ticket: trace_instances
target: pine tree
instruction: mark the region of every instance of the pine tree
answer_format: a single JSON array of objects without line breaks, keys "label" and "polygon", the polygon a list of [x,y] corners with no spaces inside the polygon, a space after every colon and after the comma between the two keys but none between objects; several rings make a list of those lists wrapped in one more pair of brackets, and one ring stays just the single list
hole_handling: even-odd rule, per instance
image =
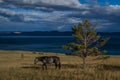
[{"label": "pine tree", "polygon": [[75,39],[75,41],[74,42],[70,42],[66,44],[68,45],[63,46],[63,48],[71,51],[72,53],[72,54],[80,56],[83,60],[83,68],[85,71],[86,67],[86,60],[87,56],[92,55],[99,55],[107,52],[105,51],[101,51],[100,52],[99,47],[101,47],[110,39],[108,38],[102,38],[97,34],[96,29],[96,25],[93,25],[89,22],[91,21],[85,20],[83,20],[83,21],[76,25],[72,27],[73,35],[73,36]]}]

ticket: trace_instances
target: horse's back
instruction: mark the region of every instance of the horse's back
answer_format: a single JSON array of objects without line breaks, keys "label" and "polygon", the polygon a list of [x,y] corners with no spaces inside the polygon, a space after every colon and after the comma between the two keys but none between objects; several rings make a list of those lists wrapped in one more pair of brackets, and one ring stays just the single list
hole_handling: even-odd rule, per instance
[{"label": "horse's back", "polygon": [[58,56],[52,56],[50,57],[60,59]]},{"label": "horse's back", "polygon": [[36,57],[39,61],[43,61],[50,62],[60,61],[60,58],[57,56],[39,56],[41,57]]}]

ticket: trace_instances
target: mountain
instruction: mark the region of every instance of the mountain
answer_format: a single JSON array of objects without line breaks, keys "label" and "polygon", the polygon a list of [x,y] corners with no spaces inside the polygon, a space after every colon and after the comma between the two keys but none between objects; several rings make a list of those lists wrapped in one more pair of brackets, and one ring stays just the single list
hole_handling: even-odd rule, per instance
[{"label": "mountain", "polygon": [[72,34],[72,32],[66,31],[66,32],[52,31],[35,31],[33,32],[0,32],[0,36],[71,36]]},{"label": "mountain", "polygon": [[[68,31],[61,32],[57,31],[35,31],[31,32],[0,32],[0,36],[72,36],[72,32]],[[99,32],[97,33],[101,35],[105,35],[108,36],[106,35],[111,36],[113,35],[120,36],[120,32]]]}]

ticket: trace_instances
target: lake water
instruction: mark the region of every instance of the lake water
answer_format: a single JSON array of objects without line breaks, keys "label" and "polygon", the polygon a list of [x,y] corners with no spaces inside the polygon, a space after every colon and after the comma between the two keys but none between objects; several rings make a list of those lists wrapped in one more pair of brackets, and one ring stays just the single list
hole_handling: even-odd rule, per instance
[{"label": "lake water", "polygon": [[[48,52],[66,53],[67,51],[61,48],[63,47],[60,46],[67,44],[65,43],[70,42],[74,40],[72,36],[0,36],[0,50],[18,50],[33,51]],[[115,36],[117,35],[112,36],[114,35],[110,36],[110,39],[108,43],[107,41],[107,44],[102,48],[105,49],[108,51],[108,55],[120,55],[120,37],[119,35]]]}]

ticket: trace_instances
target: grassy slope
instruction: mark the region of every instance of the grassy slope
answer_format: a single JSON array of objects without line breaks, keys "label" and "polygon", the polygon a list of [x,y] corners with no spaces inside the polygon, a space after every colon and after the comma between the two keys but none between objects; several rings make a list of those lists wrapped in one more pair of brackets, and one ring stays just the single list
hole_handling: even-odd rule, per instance
[{"label": "grassy slope", "polygon": [[[80,57],[73,56],[69,56],[61,54],[49,53],[42,53],[36,52],[36,53],[24,51],[0,51],[0,79],[3,80],[119,80],[120,78],[120,56],[112,56],[108,59],[102,62],[100,61],[102,60],[96,60],[95,61],[96,57],[88,57],[87,60],[87,65],[88,65],[86,73],[85,71],[84,73],[81,67],[82,61]],[[60,70],[55,70],[53,66],[48,66],[49,69],[46,71],[42,71],[41,68],[41,63],[40,63],[37,65],[33,65],[33,61],[36,56],[43,56],[45,55],[55,55],[60,57],[62,65],[62,69]],[[105,64],[105,66],[101,66],[95,67],[100,64],[102,64],[100,63]]]}]

